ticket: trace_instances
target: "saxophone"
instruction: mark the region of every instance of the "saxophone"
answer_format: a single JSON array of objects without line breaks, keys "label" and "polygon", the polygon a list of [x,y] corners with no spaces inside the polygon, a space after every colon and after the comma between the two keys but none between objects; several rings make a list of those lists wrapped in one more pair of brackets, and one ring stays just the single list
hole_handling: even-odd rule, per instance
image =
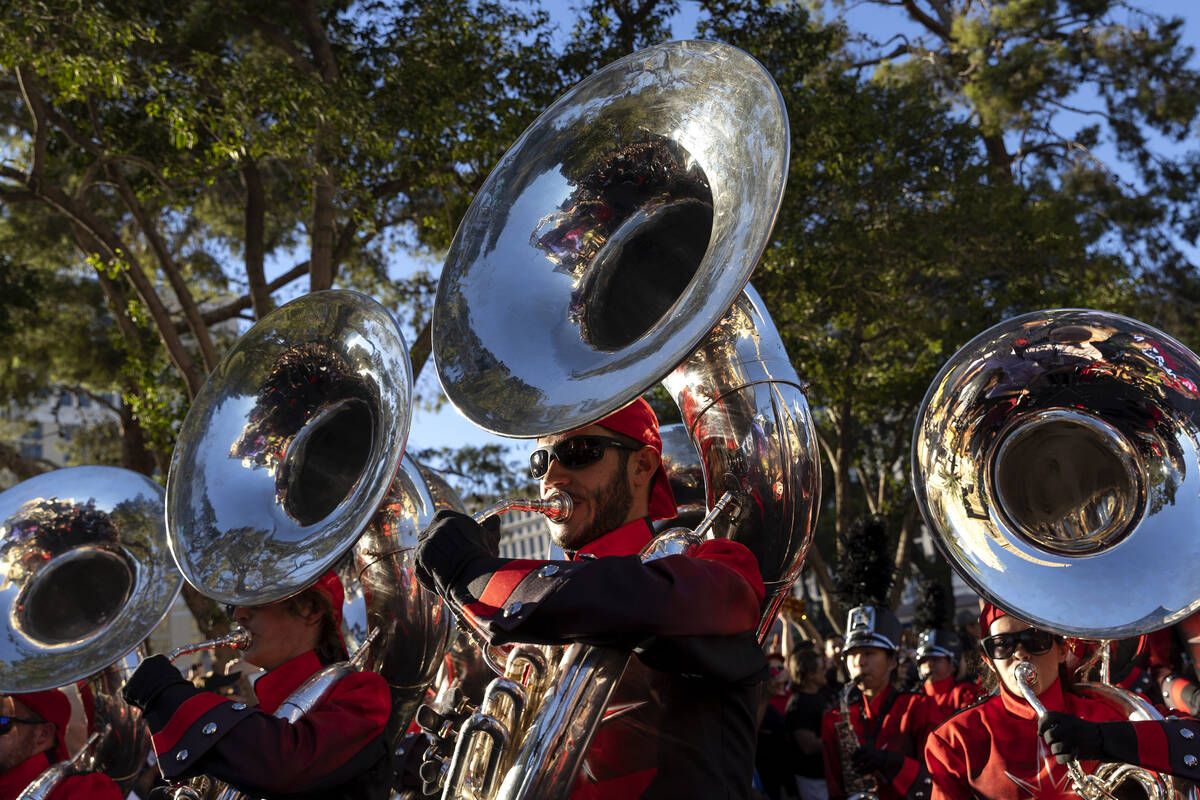
[{"label": "saxophone", "polygon": [[836,726],[842,768],[843,786],[849,800],[878,800],[878,788],[876,780],[871,774],[860,774],[854,769],[851,756],[861,745],[850,718],[849,694],[858,686],[856,680],[851,680],[846,683],[840,696],[840,704]]}]

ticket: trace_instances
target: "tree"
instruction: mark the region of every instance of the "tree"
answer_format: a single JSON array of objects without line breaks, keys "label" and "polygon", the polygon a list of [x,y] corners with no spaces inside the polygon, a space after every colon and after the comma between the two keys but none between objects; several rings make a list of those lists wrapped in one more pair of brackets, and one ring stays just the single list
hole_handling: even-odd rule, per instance
[{"label": "tree", "polygon": [[1194,250],[1199,232],[1196,199],[1200,181],[1200,152],[1190,134],[1200,111],[1200,75],[1192,64],[1193,49],[1181,43],[1182,18],[1169,18],[1121,0],[1011,0],[993,4],[970,0],[869,0],[870,5],[900,9],[911,26],[885,43],[857,34],[853,68],[874,68],[873,81],[916,87],[961,110],[982,146],[994,181],[1012,180],[1042,194],[1058,193],[1076,199],[1081,225],[1099,227],[1110,251],[1119,253],[1142,282],[1139,303],[1127,309],[1187,340],[1195,339],[1197,320]]},{"label": "tree", "polygon": [[[534,113],[524,97],[550,91],[557,78],[539,55],[547,46],[546,16],[538,11],[453,0],[438,2],[192,2],[182,7],[143,2],[83,5],[55,0],[10,7],[0,28],[5,159],[0,166],[0,239],[25,242],[15,267],[33,292],[69,286],[79,301],[42,307],[11,332],[22,358],[4,367],[5,400],[28,400],[49,386],[120,391],[130,424],[124,433],[147,442],[154,459],[135,458],[137,447],[125,447],[124,465],[163,476],[174,435],[189,402],[236,333],[236,321],[261,317],[306,274],[312,291],[338,285],[369,291],[386,304],[428,300],[428,276],[394,288],[386,269],[392,248],[444,247],[486,169]],[[77,323],[84,341],[58,359],[38,359],[64,330]],[[416,336],[414,362],[423,363],[429,345]],[[3,300],[5,313],[21,308],[14,295]],[[268,279],[271,260],[284,265]]]}]

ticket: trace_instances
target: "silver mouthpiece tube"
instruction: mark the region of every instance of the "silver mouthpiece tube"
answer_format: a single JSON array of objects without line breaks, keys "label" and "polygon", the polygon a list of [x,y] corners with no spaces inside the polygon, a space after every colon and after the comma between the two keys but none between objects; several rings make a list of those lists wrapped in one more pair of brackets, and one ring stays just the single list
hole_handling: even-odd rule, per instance
[{"label": "silver mouthpiece tube", "polygon": [[533,511],[543,514],[552,521],[559,522],[567,521],[573,510],[573,500],[564,492],[556,490],[544,499],[528,499],[512,498],[502,500],[474,514],[473,519],[481,524],[487,517],[512,511]]},{"label": "silver mouthpiece tube", "polygon": [[251,643],[251,633],[238,625],[227,635],[203,642],[184,646],[171,651],[168,655],[168,659],[172,662],[183,656],[202,651],[222,647],[229,647],[240,650],[245,650]]}]

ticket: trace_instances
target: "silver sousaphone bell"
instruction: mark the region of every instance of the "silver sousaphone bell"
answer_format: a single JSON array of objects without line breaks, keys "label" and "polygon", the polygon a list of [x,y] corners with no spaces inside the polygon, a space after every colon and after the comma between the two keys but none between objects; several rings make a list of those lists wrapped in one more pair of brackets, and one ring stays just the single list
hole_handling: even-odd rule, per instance
[{"label": "silver sousaphone bell", "polygon": [[138,660],[140,644],[167,615],[183,584],[167,549],[162,488],[145,475],[116,467],[88,466],[56,470],[28,479],[0,494],[0,693],[19,693],[61,688],[86,678],[95,703],[94,723],[101,737],[92,754],[97,767],[125,786],[142,770],[150,742],[139,712],[122,701],[119,690]]},{"label": "silver sousaphone bell", "polygon": [[928,391],[914,428],[913,487],[938,546],[962,577],[980,595],[1019,618],[1041,628],[1088,639],[1116,639],[1137,636],[1177,622],[1200,608],[1200,573],[1191,568],[1200,516],[1200,359],[1170,336],[1135,320],[1103,311],[1068,309],[1035,312],[1011,319],[981,333],[946,363]]},{"label": "silver sousaphone bell", "polygon": [[380,672],[392,688],[394,726],[402,733],[441,661],[451,624],[440,599],[418,585],[411,562],[416,533],[433,517],[433,501],[415,463],[403,458],[412,408],[412,380],[407,348],[395,317],[375,300],[351,291],[324,291],[303,296],[270,313],[248,330],[220,362],[192,404],[176,445],[167,482],[167,524],[171,549],[186,579],[207,597],[232,605],[265,605],[298,593],[331,568],[337,568],[346,593],[343,634],[352,649],[366,643],[371,628],[379,631],[361,656],[367,668]]}]

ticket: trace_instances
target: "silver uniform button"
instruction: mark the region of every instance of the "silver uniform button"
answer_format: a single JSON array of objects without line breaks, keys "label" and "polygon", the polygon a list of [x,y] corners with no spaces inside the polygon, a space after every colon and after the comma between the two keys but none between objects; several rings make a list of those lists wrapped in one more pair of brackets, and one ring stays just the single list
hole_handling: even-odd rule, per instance
[{"label": "silver uniform button", "polygon": [[1180,736],[1185,739],[1190,739],[1194,738],[1195,734],[1193,730],[1186,727],[1180,728]]},{"label": "silver uniform button", "polygon": [[520,601],[511,603],[504,611],[504,617],[512,617],[519,613],[523,606],[523,605]]},{"label": "silver uniform button", "polygon": [[215,733],[218,728],[216,724],[211,722],[203,726],[202,733],[206,735],[211,735]]},{"label": "silver uniform button", "polygon": [[557,565],[549,564],[542,567],[539,571],[539,576],[545,578],[552,577],[559,572],[559,568]]},{"label": "silver uniform button", "polygon": [[1200,761],[1194,754],[1188,754],[1184,756],[1183,761],[1184,765],[1190,768],[1195,768]]},{"label": "silver uniform button", "polygon": [[175,757],[177,761],[182,762],[188,759],[188,750],[182,749],[177,752]]},{"label": "silver uniform button", "polygon": [[233,710],[238,711],[243,710],[247,708],[247,704],[240,702],[235,702],[232,706]]}]

